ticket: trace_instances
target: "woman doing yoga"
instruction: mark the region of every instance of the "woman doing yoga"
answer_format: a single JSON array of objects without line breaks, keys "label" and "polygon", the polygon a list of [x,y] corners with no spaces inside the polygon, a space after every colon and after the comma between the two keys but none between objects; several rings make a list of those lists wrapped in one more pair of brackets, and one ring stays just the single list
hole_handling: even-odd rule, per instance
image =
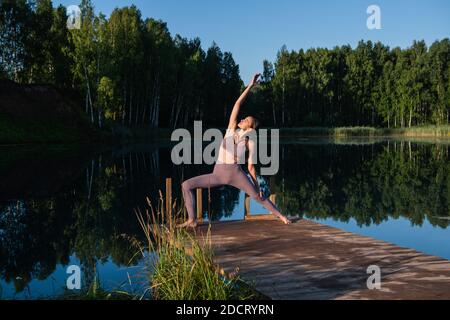
[{"label": "woman doing yoga", "polygon": [[[236,102],[234,106],[230,117],[227,131],[221,145],[213,173],[192,178],[182,183],[182,189],[185,205],[189,216],[187,221],[178,227],[197,227],[194,205],[194,190],[198,188],[210,188],[225,185],[230,185],[242,190],[252,198],[261,204],[285,224],[291,224],[290,220],[281,214],[277,207],[269,199],[264,198],[259,186],[253,161],[254,157],[254,141],[249,140],[247,135],[258,127],[258,121],[253,117],[249,116],[242,120],[238,123],[238,115],[242,105],[252,88],[256,83],[260,74],[256,74],[248,86]],[[248,165],[248,169],[251,176],[251,181],[242,169],[238,160],[244,158],[247,147],[249,150]]]}]

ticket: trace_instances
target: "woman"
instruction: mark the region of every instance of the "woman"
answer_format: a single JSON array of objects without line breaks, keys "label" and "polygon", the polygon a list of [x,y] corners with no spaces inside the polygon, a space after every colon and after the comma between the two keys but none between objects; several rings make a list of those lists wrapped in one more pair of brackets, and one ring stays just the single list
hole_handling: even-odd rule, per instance
[{"label": "woman", "polygon": [[[246,138],[251,130],[257,130],[258,122],[255,118],[250,116],[242,120],[238,124],[237,119],[241,106],[261,74],[256,74],[248,86],[236,102],[231,114],[226,134],[220,148],[219,155],[213,173],[192,178],[182,183],[182,188],[183,196],[189,217],[187,221],[178,227],[197,227],[194,205],[194,190],[198,188],[210,188],[225,185],[230,185],[242,190],[255,200],[261,204],[285,224],[289,224],[292,222],[280,213],[276,206],[268,199],[263,197],[257,178],[255,167],[251,160],[254,149],[253,142]],[[248,164],[248,168],[252,181],[248,177],[244,172],[238,162],[245,154],[247,148],[250,154]]]}]

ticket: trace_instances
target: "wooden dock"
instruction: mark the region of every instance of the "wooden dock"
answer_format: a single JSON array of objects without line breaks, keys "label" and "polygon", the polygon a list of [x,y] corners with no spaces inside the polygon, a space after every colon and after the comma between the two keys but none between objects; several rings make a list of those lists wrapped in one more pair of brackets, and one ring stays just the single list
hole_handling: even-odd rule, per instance
[{"label": "wooden dock", "polygon": [[[450,299],[450,261],[421,253],[411,249],[403,248],[375,239],[354,234],[306,220],[299,220],[290,225],[284,225],[278,221],[262,220],[249,220],[245,221],[223,222],[213,223],[211,229],[212,242],[217,262],[228,272],[232,272],[237,266],[240,270],[239,274],[246,282],[253,285],[258,291],[271,298],[292,300],[301,299]],[[367,285],[368,274],[367,268],[372,265],[381,267],[381,289],[368,290]],[[198,237],[207,230],[207,225],[201,225],[197,230]]]}]

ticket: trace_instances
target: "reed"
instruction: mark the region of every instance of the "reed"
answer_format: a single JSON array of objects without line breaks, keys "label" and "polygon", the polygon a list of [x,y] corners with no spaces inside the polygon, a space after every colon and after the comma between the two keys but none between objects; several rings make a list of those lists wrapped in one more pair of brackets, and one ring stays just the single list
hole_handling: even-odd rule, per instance
[{"label": "reed", "polygon": [[380,137],[384,136],[389,137],[419,137],[442,138],[446,138],[450,137],[450,126],[446,125],[436,126],[429,125],[427,126],[419,126],[408,128],[386,128],[364,127],[339,127],[335,128],[319,127],[310,127],[284,128],[280,129],[280,135],[283,137],[293,137],[297,136],[322,137]]},{"label": "reed", "polygon": [[[149,269],[150,273],[149,280],[153,299],[162,300],[234,300],[257,299],[258,295],[253,289],[243,283],[237,274],[238,270],[228,274],[215,263],[211,242],[211,230],[209,225],[206,234],[199,235],[195,232],[177,228],[177,223],[181,222],[182,210],[177,210],[175,202],[171,203],[172,207],[169,211],[160,192],[160,201],[156,211],[149,199],[147,199],[148,207],[144,213],[139,209],[136,210],[136,215],[146,239],[146,246],[140,246],[141,254],[150,257]],[[170,210],[174,214],[169,214]]]}]

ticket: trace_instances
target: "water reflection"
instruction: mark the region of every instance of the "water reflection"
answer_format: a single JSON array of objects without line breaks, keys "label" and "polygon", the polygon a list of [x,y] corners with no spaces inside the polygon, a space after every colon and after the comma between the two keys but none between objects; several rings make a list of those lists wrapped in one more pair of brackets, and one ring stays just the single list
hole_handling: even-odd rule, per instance
[{"label": "water reflection", "polygon": [[352,218],[360,225],[378,224],[391,218],[405,217],[415,225],[421,225],[427,217],[432,225],[444,228],[449,226],[450,177],[449,146],[440,144],[416,144],[405,142],[387,142],[368,145],[299,145],[286,148],[286,154],[282,162],[284,167],[275,184],[281,200],[280,206],[287,212],[297,212],[311,218],[334,218],[344,222]]},{"label": "water reflection", "polygon": [[[139,256],[135,255],[137,249],[131,245],[130,237],[143,238],[134,214],[135,207],[145,208],[147,196],[155,204],[158,200],[158,192],[164,185],[165,177],[172,177],[174,198],[180,203],[180,182],[193,176],[211,172],[212,166],[174,166],[170,159],[170,145],[141,145],[110,150],[61,148],[33,149],[2,149],[0,156],[0,286],[13,285],[16,292],[23,292],[33,280],[51,281],[59,267],[69,265],[74,259],[82,266],[84,285],[92,283],[98,274],[98,265],[109,263],[117,267],[139,265]],[[281,144],[280,172],[275,177],[261,180],[266,188],[277,195],[277,201],[283,212],[315,219],[332,219],[344,222],[353,220],[359,225],[377,225],[390,219],[402,217],[419,227],[427,220],[434,227],[447,228],[450,223],[450,179],[449,148],[448,144],[415,143],[404,141],[391,141],[344,143],[313,140]],[[239,191],[230,186],[217,189],[204,190],[203,205],[205,217],[215,220],[224,219],[239,219],[243,217],[242,197]],[[66,281],[61,271],[57,282],[61,287]]]}]

